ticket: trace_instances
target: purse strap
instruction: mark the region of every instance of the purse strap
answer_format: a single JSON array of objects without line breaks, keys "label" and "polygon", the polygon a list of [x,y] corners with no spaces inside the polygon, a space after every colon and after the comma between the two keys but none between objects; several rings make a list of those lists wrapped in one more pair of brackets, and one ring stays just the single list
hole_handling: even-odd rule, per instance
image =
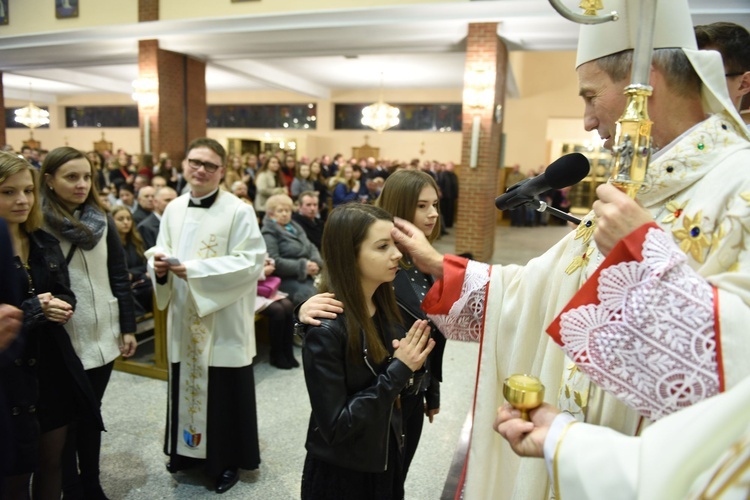
[{"label": "purse strap", "polygon": [[69,264],[72,259],[73,255],[75,252],[77,248],[77,244],[72,244],[72,245],[69,250],[66,257],[66,263]]}]

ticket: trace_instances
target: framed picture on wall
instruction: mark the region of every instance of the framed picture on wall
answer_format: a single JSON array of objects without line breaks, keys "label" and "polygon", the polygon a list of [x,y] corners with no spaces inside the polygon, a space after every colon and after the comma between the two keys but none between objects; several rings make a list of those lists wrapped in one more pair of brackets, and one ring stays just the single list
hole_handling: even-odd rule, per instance
[{"label": "framed picture on wall", "polygon": [[56,18],[60,19],[65,18],[77,18],[79,15],[79,0],[55,0],[55,6]]},{"label": "framed picture on wall", "polygon": [[5,25],[9,24],[9,0],[0,0],[0,25]]}]

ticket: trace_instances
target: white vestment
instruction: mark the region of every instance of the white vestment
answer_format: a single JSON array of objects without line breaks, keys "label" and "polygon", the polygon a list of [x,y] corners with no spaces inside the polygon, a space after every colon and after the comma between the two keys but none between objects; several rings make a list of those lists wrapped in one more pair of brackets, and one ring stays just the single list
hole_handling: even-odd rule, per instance
[{"label": "white vestment", "polygon": [[[262,273],[266,249],[252,208],[231,194],[220,190],[214,203],[208,208],[188,207],[189,194],[183,195],[169,204],[163,215],[156,246],[149,250],[149,269],[152,274],[158,307],[163,310],[169,305],[167,325],[168,356],[170,363],[180,363],[180,398],[169,397],[170,404],[179,400],[179,451],[181,455],[205,459],[208,367],[238,368],[250,365],[256,353],[254,329],[254,306],[258,278]],[[170,272],[166,284],[160,285],[153,274],[153,256],[156,252],[177,258],[186,266],[187,280],[180,279]]]},{"label": "white vestment", "polygon": [[580,423],[571,423],[558,442],[554,456],[555,488],[558,500],[597,500],[603,498],[610,500],[679,500],[687,498],[746,499],[750,493],[750,377],[725,393],[668,416],[652,425],[639,437],[625,436],[605,427]]},{"label": "white vestment", "polygon": [[[471,500],[512,498],[540,499],[548,496],[549,485],[543,460],[519,459],[493,427],[497,408],[503,404],[502,386],[505,378],[517,372],[538,375],[546,388],[545,401],[568,411],[581,420],[602,425],[633,436],[649,422],[619,400],[638,393],[638,387],[627,387],[617,398],[597,387],[563,352],[545,331],[603,260],[593,241],[594,219],[591,213],[577,229],[543,255],[524,266],[486,266],[470,261],[463,280],[461,296],[447,316],[430,316],[447,338],[480,340],[481,344],[472,433],[464,497]],[[716,313],[716,327],[710,336],[715,369],[713,392],[734,386],[750,372],[750,256],[750,144],[725,115],[718,114],[697,125],[660,152],[649,167],[649,188],[638,199],[653,215],[657,224],[674,240],[673,251],[687,254],[684,270],[716,292],[709,308]],[[658,305],[665,298],[663,320],[682,325],[680,306],[671,309],[665,294],[647,299]],[[442,286],[435,286],[431,292],[437,296]],[[454,287],[446,280],[442,290]]]}]

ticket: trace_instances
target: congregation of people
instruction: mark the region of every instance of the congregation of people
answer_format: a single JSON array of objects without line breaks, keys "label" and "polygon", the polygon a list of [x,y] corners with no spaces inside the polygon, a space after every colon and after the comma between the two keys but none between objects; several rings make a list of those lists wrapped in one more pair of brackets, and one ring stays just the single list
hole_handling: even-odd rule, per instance
[{"label": "congregation of people", "polygon": [[[425,423],[439,415],[445,339],[480,341],[474,402],[470,446],[462,486],[466,498],[598,498],[613,493],[621,497],[684,498],[689,490],[748,493],[748,429],[747,230],[749,179],[741,170],[750,160],[750,133],[734,106],[750,89],[750,56],[735,69],[733,57],[699,49],[689,17],[685,0],[665,0],[656,27],[671,27],[657,43],[653,69],[653,139],[660,149],[651,163],[651,189],[633,200],[611,185],[599,186],[592,212],[557,245],[525,266],[492,265],[438,252],[432,243],[453,226],[459,182],[452,163],[383,160],[273,153],[231,155],[213,138],[194,138],[179,165],[166,155],[84,152],[65,146],[48,151],[0,152],[0,263],[8,283],[0,297],[0,427],[5,445],[0,453],[2,498],[81,498],[108,498],[100,479],[102,402],[116,358],[135,355],[137,320],[155,307],[166,312],[169,371],[165,449],[168,473],[201,468],[219,494],[236,485],[240,470],[257,469],[261,461],[255,398],[256,314],[268,318],[271,365],[287,371],[301,366],[293,347],[296,332],[303,336],[302,364],[311,407],[301,488],[302,499],[360,498],[403,500],[405,481]],[[611,149],[634,48],[626,36],[612,46],[598,43],[596,27],[583,27],[577,66],[587,130],[597,130]],[[530,422],[501,399],[501,382],[513,373],[536,373],[547,388],[546,404],[530,412]],[[698,29],[700,48],[720,48],[736,24]]]}]

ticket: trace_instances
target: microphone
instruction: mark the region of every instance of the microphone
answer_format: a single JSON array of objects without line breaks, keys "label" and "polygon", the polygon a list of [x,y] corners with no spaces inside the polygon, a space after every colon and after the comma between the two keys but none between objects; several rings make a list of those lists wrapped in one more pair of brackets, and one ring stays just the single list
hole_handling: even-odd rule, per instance
[{"label": "microphone", "polygon": [[500,210],[512,210],[529,203],[534,203],[536,196],[551,189],[561,189],[576,184],[588,175],[590,168],[589,160],[582,153],[572,153],[561,157],[548,166],[544,173],[532,178],[526,179],[508,188],[504,194],[496,198],[495,205]]}]

